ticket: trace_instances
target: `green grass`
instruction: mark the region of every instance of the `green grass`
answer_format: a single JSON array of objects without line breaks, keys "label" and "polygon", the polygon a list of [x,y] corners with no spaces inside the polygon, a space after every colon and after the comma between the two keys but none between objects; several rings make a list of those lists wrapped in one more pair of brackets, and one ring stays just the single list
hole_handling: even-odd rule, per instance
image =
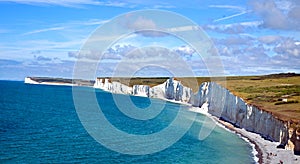
[{"label": "green grass", "polygon": [[[252,104],[261,108],[262,109],[272,113],[280,119],[286,121],[291,121],[300,124],[300,104],[297,102],[300,102],[300,75],[280,74],[282,75],[253,76],[239,77],[228,77],[226,82],[217,82],[228,89],[233,93],[238,96],[244,99],[247,103]],[[282,101],[283,99],[287,99],[287,102]]]},{"label": "green grass", "polygon": [[144,77],[146,78],[142,77],[130,78],[122,77],[114,77],[109,80],[119,82],[126,85],[127,85],[131,87],[134,85],[149,85],[150,87],[155,86],[161,84],[166,81],[169,77],[164,77],[150,78]]}]

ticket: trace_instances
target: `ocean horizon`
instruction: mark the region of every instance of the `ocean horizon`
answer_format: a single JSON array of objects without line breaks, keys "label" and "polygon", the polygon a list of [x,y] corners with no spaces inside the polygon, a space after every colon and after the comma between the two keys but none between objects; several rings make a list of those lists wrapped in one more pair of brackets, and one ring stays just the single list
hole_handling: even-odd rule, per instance
[{"label": "ocean horizon", "polygon": [[[171,146],[161,151],[155,153],[142,155],[130,155],[112,151],[96,141],[85,129],[77,115],[73,100],[71,86],[35,85],[25,84],[21,81],[0,81],[1,92],[0,101],[1,105],[0,114],[0,161],[6,163],[16,162],[21,163],[30,163],[34,162],[43,163],[66,163],[80,162],[89,163],[229,163],[255,163],[253,152],[253,147],[246,141],[238,135],[229,131],[220,126],[216,126],[208,137],[203,140],[199,139],[198,135],[206,116],[201,114],[197,114],[196,118],[188,131],[175,143]],[[164,104],[164,107],[157,117],[147,120],[136,120],[125,115],[120,111],[114,101],[113,96],[125,96],[123,95],[117,95],[89,87],[82,87],[82,92],[95,92],[100,107],[107,120],[118,129],[125,132],[138,135],[146,135],[161,131],[169,125],[177,115],[180,108],[189,108],[184,105],[157,99],[151,99],[143,97],[130,96],[131,101],[140,108],[147,108],[151,103]],[[139,144],[139,142],[132,141],[126,144],[129,146]],[[189,119],[187,113],[191,111],[186,110],[187,115],[185,119]],[[122,141],[115,140],[115,145]],[[187,120],[180,120],[184,122]]]}]

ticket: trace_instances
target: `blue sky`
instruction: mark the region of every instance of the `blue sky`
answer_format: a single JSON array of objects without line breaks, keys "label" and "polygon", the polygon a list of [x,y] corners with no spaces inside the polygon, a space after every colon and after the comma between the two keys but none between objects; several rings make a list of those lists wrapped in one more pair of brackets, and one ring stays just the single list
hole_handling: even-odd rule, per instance
[{"label": "blue sky", "polygon": [[[111,1],[89,0],[54,0],[50,1],[38,0],[0,0],[0,79],[21,80],[28,76],[72,77],[75,62],[78,58],[78,52],[90,35],[100,26],[110,21],[118,15],[137,10],[150,9],[157,9],[171,11],[182,15],[190,19],[203,29],[214,43],[224,66],[225,75],[255,75],[284,72],[300,72],[300,2],[296,0],[253,0],[249,1],[233,0],[218,0],[212,1],[208,0],[182,1],[178,0],[161,2],[156,0],[150,1],[123,0]],[[102,68],[97,72],[96,76],[107,76],[113,68],[111,68],[117,61],[122,59],[122,54],[128,52],[133,47],[137,47],[152,43],[159,44],[176,52],[196,70],[198,75],[208,76],[207,72],[197,68],[201,62],[195,55],[195,51],[184,43],[168,37],[138,36],[134,35],[116,43],[106,55],[107,59]],[[139,23],[145,25],[153,25],[151,20],[141,18]],[[152,76],[159,75],[150,71]],[[147,76],[147,71],[142,74]]]}]

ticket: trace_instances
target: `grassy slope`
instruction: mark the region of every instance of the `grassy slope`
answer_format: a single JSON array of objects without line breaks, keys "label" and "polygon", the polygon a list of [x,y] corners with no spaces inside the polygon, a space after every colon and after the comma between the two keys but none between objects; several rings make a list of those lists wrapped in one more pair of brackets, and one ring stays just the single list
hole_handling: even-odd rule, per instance
[{"label": "grassy slope", "polygon": [[136,78],[128,78],[124,77],[118,78],[119,77],[114,77],[110,80],[113,81],[121,82],[123,84],[127,85],[131,87],[134,85],[149,85],[150,87],[158,85],[163,83],[169,78],[167,77],[149,78],[138,77]]},{"label": "grassy slope", "polygon": [[300,76],[283,77],[277,76],[250,76],[246,77],[228,77],[226,82],[217,82],[220,84],[230,90],[234,94],[242,98],[247,102],[254,105],[259,107],[264,110],[269,111],[282,120],[288,121],[289,120],[300,123],[300,103],[289,103],[279,104],[284,102],[280,99],[287,98],[288,102],[300,102]]}]

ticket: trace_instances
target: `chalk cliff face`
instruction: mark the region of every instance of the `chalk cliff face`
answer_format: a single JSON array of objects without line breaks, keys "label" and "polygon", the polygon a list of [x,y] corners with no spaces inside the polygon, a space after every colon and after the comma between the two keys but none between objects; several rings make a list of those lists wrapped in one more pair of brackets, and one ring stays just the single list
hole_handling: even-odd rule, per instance
[{"label": "chalk cliff face", "polygon": [[141,96],[153,98],[167,99],[172,100],[183,102],[189,102],[192,94],[192,90],[190,88],[183,86],[180,82],[175,80],[172,78],[168,79],[167,81],[162,84],[155,86],[151,88],[149,86],[145,85],[135,85],[132,87],[127,86],[118,82],[110,82],[109,79],[99,79],[99,78],[95,80],[94,88],[104,89],[103,90],[114,93],[125,94],[130,94],[138,96]]},{"label": "chalk cliff face", "polygon": [[96,79],[94,86],[94,88],[97,88],[102,89],[109,92],[123,94],[132,94],[132,88],[126,85],[122,84],[118,82],[109,82],[109,79]]},{"label": "chalk cliff face", "polygon": [[132,94],[138,96],[149,97],[150,91],[150,87],[146,85],[133,85]]},{"label": "chalk cliff face", "polygon": [[238,127],[246,129],[248,131],[254,132],[259,134],[265,138],[273,141],[280,142],[281,145],[285,145],[288,141],[288,131],[286,123],[277,119],[271,114],[260,109],[254,106],[248,104],[242,99],[232,94],[228,90],[213,82],[203,83],[200,87],[198,93],[194,95],[191,99],[190,103],[194,106],[201,107],[203,103],[209,103],[209,108],[208,112],[225,120],[237,126]]},{"label": "chalk cliff face", "polygon": [[172,78],[170,78],[164,83],[163,83],[165,87],[163,91],[166,99],[178,101],[187,103],[188,101],[189,103],[192,94],[192,90],[189,88],[182,85],[180,81],[177,81]]},{"label": "chalk cliff face", "polygon": [[243,128],[249,131],[257,133],[267,139],[278,142],[283,146],[287,144],[289,139],[288,134],[288,128],[286,123],[276,118],[271,114],[256,107],[248,104],[242,99],[232,94],[225,88],[213,82],[205,82],[200,85],[198,92],[194,94],[190,88],[183,86],[180,82],[171,78],[162,84],[150,88],[149,86],[141,85],[136,85],[132,88],[117,82],[110,83],[108,79],[103,80],[101,79],[97,79],[94,87],[106,90],[114,93],[129,94],[154,98],[173,100],[188,103],[196,107],[200,107],[204,104],[208,104],[208,113],[221,118],[233,124],[238,127]]},{"label": "chalk cliff face", "polygon": [[27,76],[24,80],[24,83],[27,84],[39,84],[39,83],[35,81],[28,77]]}]

